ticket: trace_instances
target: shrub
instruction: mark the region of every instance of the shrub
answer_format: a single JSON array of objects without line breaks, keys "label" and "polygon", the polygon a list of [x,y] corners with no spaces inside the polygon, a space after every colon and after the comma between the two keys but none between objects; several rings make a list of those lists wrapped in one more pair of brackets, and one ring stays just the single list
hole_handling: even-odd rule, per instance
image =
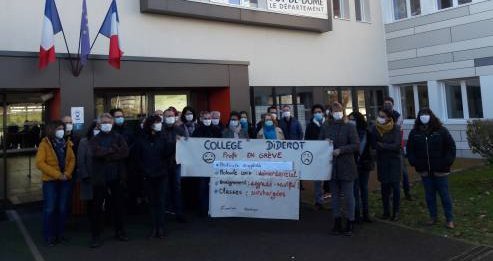
[{"label": "shrub", "polygon": [[467,137],[469,145],[471,148],[473,153],[477,153],[486,159],[491,164],[493,164],[493,120],[473,120],[468,123],[467,130]]}]

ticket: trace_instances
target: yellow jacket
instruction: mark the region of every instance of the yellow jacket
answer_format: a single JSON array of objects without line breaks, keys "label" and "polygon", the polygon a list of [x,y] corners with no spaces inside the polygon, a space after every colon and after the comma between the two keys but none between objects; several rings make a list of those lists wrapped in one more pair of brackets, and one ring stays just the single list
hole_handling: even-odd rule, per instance
[{"label": "yellow jacket", "polygon": [[[60,180],[62,174],[59,166],[57,157],[51,143],[47,137],[42,139],[38,149],[36,156],[36,166],[42,173],[42,181],[49,181]],[[75,166],[75,155],[72,148],[74,144],[70,141],[66,141],[66,146],[65,173],[67,179],[71,179]]]}]

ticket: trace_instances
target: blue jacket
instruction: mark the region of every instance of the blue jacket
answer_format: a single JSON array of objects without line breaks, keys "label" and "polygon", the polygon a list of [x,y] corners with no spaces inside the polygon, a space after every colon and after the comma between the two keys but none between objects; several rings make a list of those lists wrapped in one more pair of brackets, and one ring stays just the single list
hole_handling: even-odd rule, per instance
[{"label": "blue jacket", "polygon": [[288,122],[285,118],[284,118],[280,120],[279,125],[283,132],[286,140],[303,140],[303,131],[301,125],[297,119],[293,117],[292,116]]}]

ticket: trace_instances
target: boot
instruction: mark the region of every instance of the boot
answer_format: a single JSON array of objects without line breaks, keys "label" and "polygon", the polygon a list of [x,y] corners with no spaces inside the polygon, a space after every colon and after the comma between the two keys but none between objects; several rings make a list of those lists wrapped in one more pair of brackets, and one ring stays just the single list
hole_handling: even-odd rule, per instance
[{"label": "boot", "polygon": [[334,225],[332,230],[332,234],[335,235],[341,235],[342,231],[342,219],[339,217],[334,219]]},{"label": "boot", "polygon": [[352,237],[353,233],[354,225],[353,226],[353,221],[351,221],[348,219],[346,219],[346,226],[344,232],[344,236],[351,237]]}]

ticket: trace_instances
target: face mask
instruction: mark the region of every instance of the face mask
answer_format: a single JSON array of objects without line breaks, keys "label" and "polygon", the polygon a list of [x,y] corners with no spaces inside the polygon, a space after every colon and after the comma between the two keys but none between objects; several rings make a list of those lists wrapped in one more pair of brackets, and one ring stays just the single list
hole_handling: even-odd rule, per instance
[{"label": "face mask", "polygon": [[290,111],[287,111],[283,112],[283,117],[286,118],[290,118],[291,114],[290,115]]},{"label": "face mask", "polygon": [[331,112],[328,108],[325,113],[326,113],[327,117],[328,116],[332,113]]},{"label": "face mask", "polygon": [[272,120],[268,120],[266,121],[265,122],[265,126],[269,127],[273,126],[273,121]]},{"label": "face mask", "polygon": [[124,118],[122,117],[116,117],[115,120],[115,124],[120,125],[122,125],[124,122]]},{"label": "face mask", "polygon": [[212,122],[213,121],[209,119],[205,119],[204,121],[203,119],[203,124],[206,126],[210,126]]},{"label": "face mask", "polygon": [[314,115],[314,119],[320,122],[321,121],[323,120],[323,114],[321,113],[315,113]]},{"label": "face mask", "polygon": [[101,125],[101,131],[105,132],[106,133],[110,132],[112,129],[112,124],[106,123],[102,124]]},{"label": "face mask", "polygon": [[185,115],[185,119],[189,122],[191,122],[193,119],[193,114],[187,114],[189,115]]},{"label": "face mask", "polygon": [[277,119],[277,113],[271,113],[272,117],[274,120]]},{"label": "face mask", "polygon": [[176,121],[175,117],[166,117],[165,119],[165,123],[168,125],[173,125]]},{"label": "face mask", "polygon": [[100,132],[100,130],[96,129],[94,129],[93,132],[93,136],[97,136]]},{"label": "face mask", "polygon": [[162,123],[155,123],[152,125],[152,129],[156,132],[160,132],[162,129]]},{"label": "face mask", "polygon": [[65,133],[65,131],[63,130],[56,130],[55,135],[56,138],[58,139],[62,139],[64,137]]},{"label": "face mask", "polygon": [[377,123],[381,124],[385,124],[386,120],[385,118],[379,116],[378,118],[377,116]]},{"label": "face mask", "polygon": [[343,117],[343,112],[335,112],[333,113],[332,114],[333,118],[336,120],[341,120]]},{"label": "face mask", "polygon": [[231,120],[229,125],[231,128],[235,128],[238,127],[238,121],[236,120]]},{"label": "face mask", "polygon": [[212,119],[211,121],[213,125],[217,125],[215,126],[219,125],[220,120],[218,119]]},{"label": "face mask", "polygon": [[391,104],[384,104],[384,109],[392,111],[393,109],[393,105]]},{"label": "face mask", "polygon": [[66,125],[65,129],[68,133],[69,132],[73,130],[73,124],[69,123],[67,124]]},{"label": "face mask", "polygon": [[242,124],[248,123],[248,119],[246,118],[241,118],[240,121],[241,125]]},{"label": "face mask", "polygon": [[425,125],[429,123],[430,119],[430,115],[422,115],[420,116],[420,120],[424,125],[425,123]]}]

